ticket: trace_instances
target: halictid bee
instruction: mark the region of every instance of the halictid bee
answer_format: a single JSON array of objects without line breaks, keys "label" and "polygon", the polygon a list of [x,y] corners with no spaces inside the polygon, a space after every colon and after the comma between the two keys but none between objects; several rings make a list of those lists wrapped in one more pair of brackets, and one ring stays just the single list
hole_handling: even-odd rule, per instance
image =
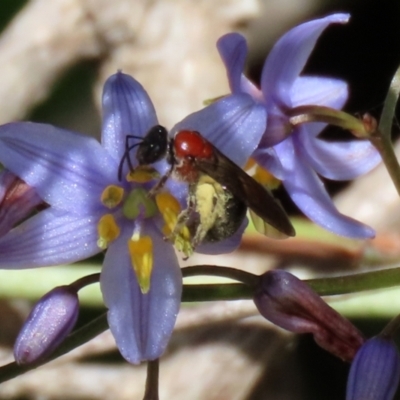
[{"label": "halictid bee", "polygon": [[[149,130],[145,137],[127,136],[126,151],[120,165],[119,176],[121,179],[122,165],[126,157],[131,172],[133,170],[129,154],[134,147],[138,147],[136,155],[139,167],[148,166],[160,160],[166,156],[170,167],[169,171],[165,174],[150,192],[154,194],[163,186],[169,176],[189,184],[188,207],[179,215],[177,224],[172,235],[177,234],[180,228],[186,225],[191,233],[191,244],[193,248],[204,241],[209,242],[215,242],[223,240],[233,235],[240,227],[246,214],[247,208],[262,220],[264,227],[260,227],[259,223],[254,225],[265,234],[274,237],[280,237],[275,234],[277,230],[281,236],[295,236],[294,228],[284,210],[269,191],[255,180],[216,148],[197,131],[183,130],[177,132],[173,138],[168,138],[168,132],[164,127],[157,125]],[[127,141],[131,138],[141,139],[139,143],[129,146]]]}]

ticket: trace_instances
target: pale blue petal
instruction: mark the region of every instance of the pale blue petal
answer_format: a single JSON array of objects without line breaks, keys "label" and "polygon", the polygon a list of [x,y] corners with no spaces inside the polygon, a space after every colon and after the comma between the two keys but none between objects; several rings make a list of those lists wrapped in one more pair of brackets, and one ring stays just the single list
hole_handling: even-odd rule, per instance
[{"label": "pale blue petal", "polygon": [[47,203],[56,208],[78,214],[94,213],[100,206],[100,196],[106,185],[117,183],[117,165],[114,161],[95,139],[45,124],[27,123],[13,123],[0,126],[0,162],[8,169],[35,189],[38,195]]},{"label": "pale blue petal", "polygon": [[298,77],[294,82],[291,89],[290,96],[293,108],[304,105],[316,105],[329,107],[337,109],[341,109],[347,100],[348,96],[348,84],[344,81],[338,79],[315,77]]},{"label": "pale blue petal", "polygon": [[278,103],[289,107],[292,105],[290,97],[293,83],[302,71],[319,37],[326,28],[332,23],[346,23],[349,19],[349,14],[333,14],[327,17],[310,21],[302,24],[292,29],[279,39],[271,51],[267,59],[263,69],[261,81],[261,88],[267,102],[268,107]]},{"label": "pale blue petal", "polygon": [[93,215],[85,217],[73,215],[69,213],[49,208],[39,213],[16,227],[0,239],[0,269],[22,269],[73,263],[97,254],[100,250],[97,245],[97,216]]},{"label": "pale blue petal", "polygon": [[[103,106],[102,145],[107,150],[117,163],[119,163],[125,151],[125,141],[126,135],[144,136],[147,131],[158,123],[155,110],[150,98],[142,85],[129,75],[119,72],[109,77],[105,84],[102,98]],[[135,140],[128,142],[134,144]]]},{"label": "pale blue petal", "polygon": [[238,165],[243,166],[256,148],[265,130],[267,120],[265,107],[257,103],[248,94],[237,94],[228,96],[195,113],[191,114],[175,126],[171,131],[172,135],[181,130],[195,130],[199,132],[225,155]]},{"label": "pale blue petal", "polygon": [[135,365],[143,361],[158,359],[163,354],[172,333],[181,302],[182,278],[177,259],[172,246],[163,240],[159,232],[149,225],[147,234],[152,237],[155,251],[152,277],[150,290],[148,294],[142,294],[133,271],[127,249],[127,242],[132,233],[128,228],[123,233],[116,241],[112,243],[107,251],[101,276],[101,288],[104,300],[109,310],[108,317],[110,328],[119,349],[124,358]]},{"label": "pale blue petal", "polygon": [[240,93],[242,89],[241,86],[241,77],[243,72],[248,51],[246,40],[240,33],[228,33],[220,38],[217,42],[217,48],[226,68],[229,82],[232,93]]},{"label": "pale blue petal", "polygon": [[[338,212],[331,200],[323,184],[311,167],[303,160],[293,147],[293,141],[287,140],[276,147],[279,156],[282,163],[286,169],[286,175],[283,181],[284,186],[292,199],[304,214],[310,219],[324,228],[336,234],[352,238],[364,239],[374,237],[375,233],[373,229],[357,221]],[[281,145],[285,142],[285,146]]]},{"label": "pale blue petal", "polygon": [[[262,147],[258,147],[252,156],[258,164],[268,171],[278,179],[281,180],[285,177],[285,172],[282,164],[278,156],[274,147],[267,147],[269,148]],[[284,140],[280,145],[285,142]]]},{"label": "pale blue petal", "polygon": [[317,173],[329,179],[336,180],[350,180],[355,178],[368,172],[377,166],[382,161],[379,153],[373,145],[368,140],[355,140],[347,142],[328,142],[320,139],[308,138],[303,134],[303,140],[296,143],[303,148],[304,157]]}]

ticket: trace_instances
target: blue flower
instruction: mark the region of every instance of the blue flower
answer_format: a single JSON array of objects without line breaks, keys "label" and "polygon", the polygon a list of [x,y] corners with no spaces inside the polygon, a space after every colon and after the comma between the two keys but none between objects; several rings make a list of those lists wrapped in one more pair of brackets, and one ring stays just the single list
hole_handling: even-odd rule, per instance
[{"label": "blue flower", "polygon": [[242,74],[247,54],[247,47],[245,39],[237,33],[227,34],[219,39],[217,46],[226,67],[232,93],[249,93],[254,100],[266,108],[268,116],[268,124],[257,149],[253,155],[256,161],[280,180],[295,203],[307,217],[323,227],[337,234],[355,238],[369,238],[374,236],[374,231],[361,223],[339,213],[333,204],[318,175],[334,180],[350,180],[369,171],[380,162],[380,156],[370,142],[357,140],[353,141],[330,143],[317,137],[326,124],[320,123],[309,123],[292,128],[289,123],[288,111],[296,106],[309,105],[325,106],[340,110],[349,96],[346,82],[337,79],[312,76],[299,76],[321,33],[332,23],[347,23],[349,14],[334,14],[327,17],[304,23],[292,29],[279,39],[271,51],[264,65],[261,80],[261,92]]},{"label": "blue flower", "polygon": [[395,344],[392,339],[381,336],[377,336],[367,340],[357,353],[352,363],[347,384],[346,400],[389,400],[393,399],[397,390],[400,378],[400,357]]},{"label": "blue flower", "polygon": [[[22,269],[76,262],[107,249],[101,274],[101,289],[108,312],[109,325],[120,351],[126,360],[132,363],[156,359],[163,353],[172,332],[180,305],[182,286],[182,278],[173,246],[162,238],[163,219],[153,200],[146,195],[153,183],[141,184],[127,181],[128,165],[124,164],[122,181],[118,181],[118,169],[125,150],[126,135],[144,136],[149,129],[159,123],[151,101],[143,87],[130,76],[119,72],[109,78],[104,87],[103,100],[103,123],[101,144],[95,139],[45,124],[29,123],[10,123],[0,127],[0,161],[6,168],[27,184],[48,207],[19,224],[0,238],[0,269]],[[263,107],[255,107],[249,94],[231,95],[188,117],[177,125],[171,132],[181,129],[196,129],[235,161],[243,164],[255,149],[265,128],[265,111]],[[215,253],[231,251],[238,245],[242,231],[222,243],[204,245],[204,252]],[[166,186],[182,206],[186,205],[187,186],[169,179]],[[165,160],[155,166],[161,174],[169,168]],[[229,140],[237,137],[242,138],[246,131],[250,140]]]}]

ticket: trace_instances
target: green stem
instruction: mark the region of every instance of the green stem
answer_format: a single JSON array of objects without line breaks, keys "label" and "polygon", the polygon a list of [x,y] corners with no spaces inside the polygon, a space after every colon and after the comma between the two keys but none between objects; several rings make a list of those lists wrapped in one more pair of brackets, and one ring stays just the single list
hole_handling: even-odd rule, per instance
[{"label": "green stem", "polygon": [[200,276],[198,275],[215,276],[224,277],[244,283],[251,287],[255,287],[258,283],[259,277],[249,272],[234,268],[212,265],[196,265],[182,268],[182,273],[183,277]]},{"label": "green stem", "polygon": [[338,277],[313,279],[303,281],[306,283],[321,296],[335,295],[353,293],[369,290],[387,288],[400,285],[400,268],[392,268],[383,270],[363,273]]},{"label": "green stem", "polygon": [[[340,277],[315,279],[304,281],[321,296],[353,293],[367,290],[387,288],[400,285],[400,268],[393,268],[380,271],[376,271]],[[20,366],[15,363],[16,362],[0,367],[0,383],[11,379],[48,362],[70,351],[97,336],[108,328],[106,313],[71,334],[53,354],[49,358],[38,363],[26,366]],[[250,299],[253,297],[253,286],[240,283],[233,284],[191,285],[184,285],[182,300],[184,302]],[[184,276],[204,275],[206,270],[208,275],[213,268],[215,270],[213,274],[219,276],[232,277],[232,269],[224,267],[208,266],[190,267],[183,269]],[[248,282],[256,282],[260,277],[246,272],[244,276]]]},{"label": "green stem", "polygon": [[385,100],[379,124],[379,131],[383,133],[381,134],[389,139],[391,137],[392,125],[395,111],[400,92],[400,65],[395,73],[393,77],[387,94]]},{"label": "green stem", "polygon": [[379,131],[372,135],[370,139],[371,142],[376,148],[379,152],[399,195],[400,197],[400,166],[398,161],[391,141],[390,136],[385,135]]}]

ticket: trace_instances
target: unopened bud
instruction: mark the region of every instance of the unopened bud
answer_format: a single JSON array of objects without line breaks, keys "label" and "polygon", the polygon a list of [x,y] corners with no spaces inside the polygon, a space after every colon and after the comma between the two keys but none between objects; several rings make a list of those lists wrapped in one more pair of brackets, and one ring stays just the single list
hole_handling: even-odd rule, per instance
[{"label": "unopened bud", "polygon": [[367,340],[357,353],[351,366],[347,385],[346,400],[389,400],[393,399],[399,383],[400,373],[400,358],[395,344],[391,339],[383,337],[377,336]]},{"label": "unopened bud", "polygon": [[29,216],[38,205],[45,204],[37,194],[34,188],[30,186],[8,170],[2,170],[0,173],[0,237],[4,235],[18,223],[22,220]]},{"label": "unopened bud", "polygon": [[76,323],[79,311],[79,302],[76,290],[69,286],[61,286],[53,289],[43,297],[39,301],[31,311],[17,338],[14,348],[14,355],[15,359],[18,364],[28,364],[38,362],[53,352],[72,330]]},{"label": "unopened bud", "polygon": [[321,347],[344,360],[351,361],[364,340],[361,334],[350,322],[329,306],[306,284],[288,272],[280,270],[266,272],[262,277],[254,298],[255,303],[260,313],[267,319],[278,326],[294,333],[312,333],[315,340]]}]

